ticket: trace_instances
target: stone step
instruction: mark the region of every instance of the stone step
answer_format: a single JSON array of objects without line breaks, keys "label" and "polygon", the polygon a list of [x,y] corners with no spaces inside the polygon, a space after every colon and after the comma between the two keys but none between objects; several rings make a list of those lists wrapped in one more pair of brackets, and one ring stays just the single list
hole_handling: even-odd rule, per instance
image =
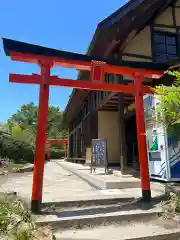
[{"label": "stone step", "polygon": [[139,222],[141,221],[137,222],[131,222],[120,224],[116,224],[104,226],[98,226],[89,228],[79,229],[78,228],[74,229],[63,230],[54,232],[57,240],[85,240],[83,239],[90,240],[111,240],[109,239],[118,240],[176,240],[180,239],[180,230],[175,227],[173,227],[167,228],[166,224],[163,224],[162,221],[158,223],[157,221]]},{"label": "stone step", "polygon": [[87,173],[88,168],[84,168],[84,166],[82,166],[83,168],[83,170],[79,170],[78,165],[72,163],[59,161],[57,164],[64,168],[66,170],[70,172],[78,177],[84,181],[88,183],[95,188],[100,190],[101,189],[118,189],[135,188],[139,188],[140,186],[140,179],[132,177],[126,178],[121,178],[121,180],[117,178],[118,179],[111,180],[102,178],[98,176],[100,174],[90,174],[89,171]]},{"label": "stone step", "polygon": [[155,209],[145,210],[139,209],[123,211],[117,209],[113,212],[109,212],[108,210],[104,209],[104,211],[100,213],[98,213],[97,209],[93,210],[90,214],[89,210],[82,212],[75,211],[68,214],[62,211],[58,213],[52,214],[54,213],[48,213],[50,214],[46,215],[37,216],[37,225],[43,226],[46,225],[50,226],[54,229],[62,229],[75,228],[79,227],[82,228],[87,226],[91,226],[102,225],[112,223],[132,221],[147,220],[153,219],[157,217],[161,212],[161,208],[153,208]]},{"label": "stone step", "polygon": [[91,196],[91,198],[87,197],[83,198],[82,197],[77,199],[78,200],[73,200],[67,201],[67,200],[55,202],[48,202],[42,203],[42,209],[43,211],[56,210],[61,209],[59,210],[65,209],[69,209],[71,210],[75,208],[81,208],[86,209],[84,208],[98,207],[98,208],[102,206],[106,207],[108,206],[110,207],[114,205],[120,207],[121,205],[125,207],[130,205],[134,208],[135,207],[144,208],[149,208],[169,198],[169,196],[165,194],[162,194],[153,198],[152,198],[151,202],[147,203],[143,203],[142,199],[141,198],[127,197],[127,194],[119,196],[108,194],[106,195],[100,195],[99,197],[95,196]]},{"label": "stone step", "polygon": [[[95,188],[99,190],[118,189],[122,190],[129,189],[141,189],[141,183],[140,178],[134,176],[130,174],[126,174],[124,175],[120,173],[122,172],[115,170],[113,170],[113,174],[107,175],[103,175],[103,173],[98,171],[96,174],[90,174],[90,172],[89,167],[85,167],[84,165],[79,165],[79,164],[60,161],[56,161],[57,165],[61,166],[61,167],[75,175]],[[154,193],[157,194],[157,192],[165,193],[165,184],[152,181],[151,183],[152,195],[154,191]]]},{"label": "stone step", "polygon": [[133,201],[137,201],[137,199],[133,197],[120,196],[108,195],[103,195],[98,197],[96,196],[86,197],[82,198],[82,197],[76,200],[71,200],[67,201],[67,200],[55,202],[46,202],[42,203],[42,207],[43,209],[48,208],[52,208],[52,206],[56,208],[58,207],[61,208],[70,208],[76,206],[81,207],[85,206],[104,205],[114,204],[131,202]]},{"label": "stone step", "polygon": [[60,217],[77,216],[84,215],[88,215],[104,213],[122,211],[120,210],[126,211],[139,209],[143,210],[147,210],[152,209],[159,206],[160,200],[162,199],[157,199],[155,202],[155,200],[150,203],[145,203],[141,201],[137,200],[122,202],[116,202],[112,203],[108,201],[106,205],[103,201],[103,204],[97,203],[93,205],[91,205],[84,203],[84,205],[80,202],[76,205],[70,206],[66,205],[65,207],[59,206],[50,206],[43,209],[42,210],[42,214],[45,215],[57,215]]}]

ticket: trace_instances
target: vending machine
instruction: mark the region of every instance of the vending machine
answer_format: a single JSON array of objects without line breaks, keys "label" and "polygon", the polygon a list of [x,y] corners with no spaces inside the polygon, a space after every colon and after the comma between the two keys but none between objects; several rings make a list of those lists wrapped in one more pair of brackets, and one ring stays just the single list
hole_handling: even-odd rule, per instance
[{"label": "vending machine", "polygon": [[146,134],[148,153],[149,166],[149,170],[150,178],[154,179],[161,180],[168,182],[175,181],[180,181],[180,142],[175,142],[172,136],[168,136],[167,130],[164,124],[157,123],[156,119],[157,117],[157,107],[160,102],[157,96],[153,95],[145,95],[144,98],[145,121],[146,125]]}]

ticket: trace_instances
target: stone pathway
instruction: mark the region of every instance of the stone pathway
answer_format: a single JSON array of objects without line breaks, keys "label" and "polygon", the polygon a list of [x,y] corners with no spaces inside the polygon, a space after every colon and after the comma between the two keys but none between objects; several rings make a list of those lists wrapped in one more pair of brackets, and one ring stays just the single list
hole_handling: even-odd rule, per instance
[{"label": "stone pathway", "polygon": [[[43,223],[46,225],[52,226],[58,239],[89,239],[93,240],[110,239],[134,240],[141,239],[162,239],[178,239],[179,233],[177,227],[173,227],[168,230],[163,226],[156,223],[157,215],[159,212],[159,205],[152,205],[152,209],[143,209],[143,205],[137,205],[130,202],[121,203],[118,198],[133,197],[137,197],[141,195],[141,190],[136,188],[132,189],[112,189],[98,190],[72,173],[61,166],[59,161],[52,161],[45,164],[43,195],[43,202],[59,202],[63,203],[69,201],[78,201],[78,205],[73,209],[70,207],[58,208],[58,206],[54,209],[45,210],[41,216],[37,216],[37,222]],[[21,196],[27,199],[31,200],[32,178],[32,173],[18,173],[6,176],[0,176],[0,192],[7,191],[15,191]],[[94,200],[86,206],[79,206],[80,202],[82,205],[83,199],[86,204],[88,200]],[[111,203],[113,198],[117,198],[117,202]],[[155,191],[155,195],[159,195],[161,193]],[[92,229],[85,228],[92,225]],[[165,238],[161,236],[168,234]],[[127,208],[123,204],[127,203]],[[88,171],[83,168],[82,171]],[[110,176],[114,179],[116,176]],[[100,199],[101,203],[97,203]],[[148,222],[152,219],[153,222]],[[172,238],[174,233],[175,238]],[[129,221],[132,221],[131,225]]]},{"label": "stone pathway", "polygon": [[156,221],[151,221],[153,222],[139,222],[133,223],[135,222],[130,222],[127,224],[117,224],[106,226],[101,226],[85,229],[77,230],[79,229],[73,229],[65,231],[60,231],[56,233],[56,236],[57,240],[111,240],[165,240],[176,240],[180,239],[179,236],[179,231],[176,229],[167,229],[163,226],[159,226],[161,225],[154,222]]},{"label": "stone pathway", "polygon": [[[73,201],[92,199],[108,198],[117,197],[125,198],[136,197],[136,198],[141,196],[141,189],[136,187],[132,189],[125,186],[125,181],[134,181],[132,180],[138,181],[135,179],[127,178],[123,179],[112,175],[108,175],[106,176],[97,174],[96,177],[103,179],[108,178],[110,182],[115,180],[117,181],[116,185],[122,181],[123,185],[123,189],[110,189],[98,190],[90,185],[85,181],[81,179],[77,176],[64,168],[60,163],[72,166],[73,164],[65,162],[52,160],[52,161],[45,164],[44,178],[43,195],[43,202]],[[15,173],[7,176],[0,176],[0,192],[15,191],[21,196],[29,200],[31,199],[32,183],[32,173]],[[81,174],[89,175],[89,168],[76,164],[72,168],[77,168],[76,171],[81,171]],[[163,193],[155,190],[151,192],[153,196],[157,196]]]},{"label": "stone pathway", "polygon": [[[68,171],[63,168],[54,161],[48,162],[45,166],[44,177],[43,198],[43,202],[64,201],[76,200],[94,198],[99,198],[104,196],[103,192],[97,190],[84,181],[80,179]],[[0,176],[0,192],[15,191],[21,196],[29,200],[31,199],[32,183],[32,173],[16,173],[11,175],[5,176]]]},{"label": "stone pathway", "polygon": [[[86,181],[101,189],[101,193],[108,194],[114,194],[118,194],[122,197],[134,197],[136,198],[141,197],[142,193],[141,192],[141,183],[140,178],[134,177],[130,174],[122,175],[121,172],[116,170],[111,174],[106,175],[104,172],[104,168],[97,168],[95,173],[90,173],[90,167],[88,166],[73,163],[60,160],[58,161],[57,159],[57,164],[58,164],[65,169],[71,172]],[[152,197],[156,197],[161,195],[165,193],[165,186],[163,183],[159,183],[151,182],[151,189]]]}]

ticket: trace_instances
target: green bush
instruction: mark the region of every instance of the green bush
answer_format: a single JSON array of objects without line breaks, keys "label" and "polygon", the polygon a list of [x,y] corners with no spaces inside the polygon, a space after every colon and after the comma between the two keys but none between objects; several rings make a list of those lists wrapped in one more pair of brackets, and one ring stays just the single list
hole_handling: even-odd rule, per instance
[{"label": "green bush", "polygon": [[65,156],[65,154],[64,150],[54,149],[56,148],[53,149],[52,147],[51,154],[51,159],[59,159]]},{"label": "green bush", "polygon": [[26,142],[14,139],[13,137],[5,135],[0,135],[0,157],[3,158],[7,158],[14,161],[16,163],[23,162],[27,162],[32,163],[34,159],[34,150],[32,146]]},{"label": "green bush", "polygon": [[16,240],[16,239],[20,240],[24,240],[33,239],[33,234],[35,230],[35,222],[31,215],[26,203],[23,201],[21,201],[14,196],[1,196],[0,199],[0,237],[1,239],[5,239]]},{"label": "green bush", "polygon": [[17,196],[11,195],[3,195],[1,196],[0,197],[0,239],[9,240],[33,240],[52,239],[56,239],[52,232],[50,228],[46,226],[42,227],[37,227],[35,222],[36,218],[30,214],[29,204],[21,199],[17,198]]}]

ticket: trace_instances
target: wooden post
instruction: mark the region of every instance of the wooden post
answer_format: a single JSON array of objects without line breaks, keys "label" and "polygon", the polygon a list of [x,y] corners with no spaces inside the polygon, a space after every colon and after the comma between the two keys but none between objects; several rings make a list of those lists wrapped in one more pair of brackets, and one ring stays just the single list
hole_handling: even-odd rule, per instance
[{"label": "wooden post", "polygon": [[47,158],[48,156],[48,161],[50,161],[51,155],[51,143],[49,141],[48,146],[48,155]]},{"label": "wooden post", "polygon": [[136,89],[135,96],[136,116],[137,133],[138,141],[138,152],[140,164],[141,181],[142,193],[142,199],[145,201],[150,201],[151,199],[150,180],[149,175],[149,171],[148,158],[147,154],[148,154],[147,150],[146,139],[145,118],[144,113],[144,105],[142,89],[142,85],[143,77],[139,76],[138,76],[134,78],[135,82]]},{"label": "wooden post", "polygon": [[124,115],[124,95],[120,93],[118,96],[118,124],[119,128],[118,130],[119,136],[119,140],[120,158],[121,172],[123,173],[127,167],[127,154],[126,149],[125,132]]},{"label": "wooden post", "polygon": [[68,127],[68,138],[67,151],[67,159],[70,158],[70,143],[71,145],[70,136],[70,129]]},{"label": "wooden post", "polygon": [[42,80],[40,84],[39,106],[38,113],[37,131],[36,140],[36,149],[34,163],[33,185],[32,190],[32,194],[31,209],[33,213],[39,213],[41,209],[42,197],[43,182],[44,168],[45,153],[46,141],[46,132],[48,116],[48,111],[49,89],[49,82],[50,72],[51,66],[46,64],[41,63],[41,72]]}]

